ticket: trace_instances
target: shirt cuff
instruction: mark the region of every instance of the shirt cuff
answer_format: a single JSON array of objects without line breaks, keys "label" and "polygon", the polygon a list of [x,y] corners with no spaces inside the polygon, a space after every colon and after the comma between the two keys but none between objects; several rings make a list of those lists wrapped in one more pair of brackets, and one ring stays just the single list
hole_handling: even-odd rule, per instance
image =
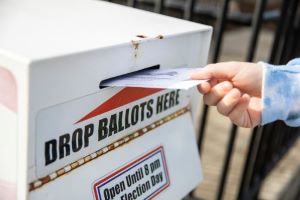
[{"label": "shirt cuff", "polygon": [[288,85],[290,81],[287,75],[280,70],[284,66],[276,66],[268,64],[269,63],[259,62],[258,64],[263,65],[263,73],[262,96],[262,104],[263,108],[262,113],[262,120],[261,124],[263,125],[272,122],[276,120],[283,120],[287,118],[288,114],[289,101],[292,96],[292,91],[290,90]]}]

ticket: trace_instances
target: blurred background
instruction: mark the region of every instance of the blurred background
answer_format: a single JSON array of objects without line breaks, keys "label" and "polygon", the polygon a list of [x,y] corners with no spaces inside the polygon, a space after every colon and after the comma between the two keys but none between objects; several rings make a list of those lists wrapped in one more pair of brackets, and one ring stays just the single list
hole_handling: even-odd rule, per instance
[{"label": "blurred background", "polygon": [[[288,127],[280,121],[253,130],[249,129],[238,128],[231,124],[229,120],[217,113],[214,108],[204,106],[199,112],[197,133],[198,143],[204,175],[204,180],[199,187],[189,194],[185,199],[224,199],[228,200],[241,199],[253,199],[270,200],[280,199],[284,200],[293,199],[300,199],[300,150],[299,129]],[[300,4],[298,0],[166,0],[112,0],[111,2],[167,15],[213,26],[214,32],[209,61],[210,63],[224,61],[243,61],[254,62],[263,61],[278,65],[283,64],[300,55]]]}]

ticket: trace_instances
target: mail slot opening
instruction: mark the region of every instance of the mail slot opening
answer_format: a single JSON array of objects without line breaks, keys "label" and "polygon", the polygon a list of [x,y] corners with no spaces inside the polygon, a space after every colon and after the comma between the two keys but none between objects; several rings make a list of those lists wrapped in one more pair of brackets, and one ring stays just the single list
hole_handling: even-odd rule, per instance
[{"label": "mail slot opening", "polygon": [[103,80],[99,83],[99,88],[102,89],[108,87],[103,85],[105,84],[105,83],[109,81],[117,79],[123,77],[125,77],[132,74],[148,70],[155,69],[160,69],[160,65],[156,65],[154,66],[148,67],[143,69],[132,72],[125,74],[110,78]]}]

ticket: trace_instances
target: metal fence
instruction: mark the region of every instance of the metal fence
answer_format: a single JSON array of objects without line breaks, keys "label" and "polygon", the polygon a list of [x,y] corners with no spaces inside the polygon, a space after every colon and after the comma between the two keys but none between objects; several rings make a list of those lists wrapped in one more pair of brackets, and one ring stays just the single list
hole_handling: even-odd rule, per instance
[{"label": "metal fence", "polygon": [[[282,0],[280,7],[274,11],[267,10],[268,0],[256,0],[253,13],[230,13],[229,8],[230,0],[221,0],[215,3],[216,6],[208,6],[202,7],[197,0],[118,0],[114,0],[113,2],[152,11],[158,13],[169,15],[193,21],[212,24],[214,27],[214,35],[211,56],[211,63],[219,62],[224,33],[228,23],[233,23],[245,26],[251,26],[251,34],[249,42],[247,54],[244,61],[253,62],[261,29],[265,22],[272,21],[276,24],[276,29],[270,54],[269,63],[276,64],[283,64],[293,58],[300,56],[300,5],[299,0]],[[270,172],[290,148],[300,134],[300,129],[286,126],[283,122],[280,121],[261,127],[256,128],[252,131],[239,187],[237,199],[241,199],[245,200],[252,199],[257,199],[263,182]],[[232,124],[221,174],[219,181],[216,199],[220,200],[224,198],[224,189],[226,185],[226,181],[233,152],[233,148],[238,134],[238,127]],[[200,153],[201,153],[206,130],[209,108],[204,105],[200,123],[198,144]],[[188,197],[195,199],[192,191]]]}]

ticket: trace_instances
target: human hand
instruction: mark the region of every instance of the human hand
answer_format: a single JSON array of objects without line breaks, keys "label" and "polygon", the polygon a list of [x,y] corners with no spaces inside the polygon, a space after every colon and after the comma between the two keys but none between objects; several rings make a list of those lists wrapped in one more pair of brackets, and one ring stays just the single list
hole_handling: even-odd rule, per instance
[{"label": "human hand", "polygon": [[207,79],[210,81],[205,82],[198,86],[198,89],[200,93],[204,94],[204,103],[211,106],[216,106],[219,113],[229,117],[232,122],[238,126],[250,128],[259,125],[261,121],[261,113],[262,109],[261,102],[262,78],[262,67],[258,64],[242,62],[225,62],[223,63],[211,64],[191,75],[193,79]]}]

